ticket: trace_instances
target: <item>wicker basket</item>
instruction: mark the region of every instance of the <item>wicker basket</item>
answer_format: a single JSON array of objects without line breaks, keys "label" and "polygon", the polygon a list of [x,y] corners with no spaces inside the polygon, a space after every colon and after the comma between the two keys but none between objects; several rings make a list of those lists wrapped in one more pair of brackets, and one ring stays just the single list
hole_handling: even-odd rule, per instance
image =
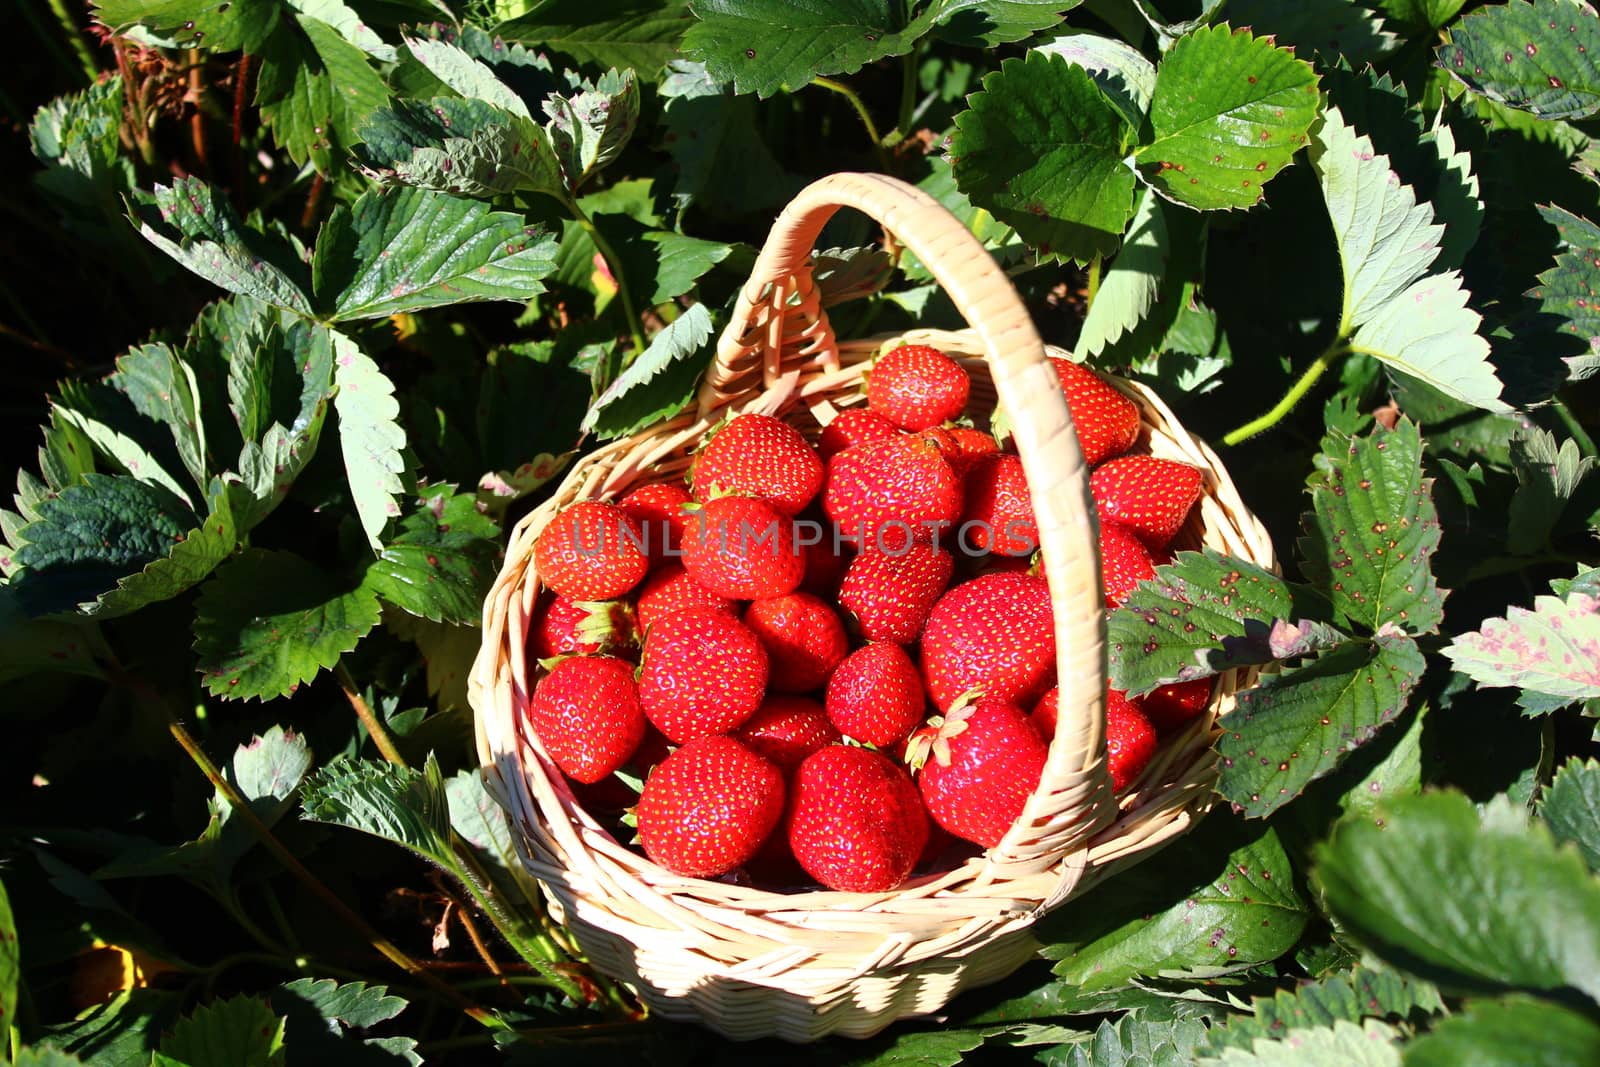
[{"label": "wicker basket", "polygon": [[[1094,513],[1085,465],[1044,347],[1013,287],[973,236],[937,202],[909,185],[881,175],[836,174],[806,187],[779,217],[754,268],[699,395],[698,408],[583,458],[549,501],[519,522],[484,610],[482,646],[469,683],[480,754],[492,785],[520,830],[522,859],[595,967],[632,984],[661,1016],[700,1022],[733,1039],[777,1036],[805,1042],[831,1034],[869,1036],[897,1019],[936,1011],[962,990],[1000,979],[1035,955],[1030,927],[1040,915],[1179,834],[1206,808],[1215,776],[1212,715],[1167,741],[1136,786],[1114,801],[1104,769],[1104,625]],[[680,478],[709,428],[731,414],[755,411],[780,416],[812,437],[841,408],[862,402],[861,376],[877,350],[904,340],[928,343],[962,359],[973,378],[972,411],[1004,403],[1029,481],[1054,607],[1060,688],[1059,725],[1039,787],[1001,845],[949,872],[916,878],[892,893],[860,894],[819,891],[785,894],[673,875],[622,844],[576,803],[566,781],[525,728],[524,709],[538,672],[523,650],[540,582],[532,565],[532,541],[558,509],[578,499],[618,497],[639,483]],[[838,343],[823,312],[808,260],[823,223],[842,205],[875,218],[926,264],[973,327],[958,333],[923,330],[888,340]],[[1158,399],[1134,383],[1118,383],[1139,406],[1146,429],[1137,448],[1207,469],[1205,494],[1177,546],[1209,546],[1272,567],[1271,541],[1243,504],[1212,451],[1185,432]],[[1227,710],[1241,678],[1224,675],[1212,711]]]}]

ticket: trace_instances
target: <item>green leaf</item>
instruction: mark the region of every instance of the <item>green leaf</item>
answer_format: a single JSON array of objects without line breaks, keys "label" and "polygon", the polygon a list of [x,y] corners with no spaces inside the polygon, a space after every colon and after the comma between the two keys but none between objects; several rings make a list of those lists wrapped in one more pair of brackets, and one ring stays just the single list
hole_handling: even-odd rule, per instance
[{"label": "green leaf", "polygon": [[1194,1063],[1194,1056],[1205,1040],[1207,1026],[1199,1019],[1184,1019],[1167,1021],[1151,1021],[1142,1013],[1129,1013],[1113,1021],[1109,1019],[1102,1021],[1092,1033],[1048,1051],[1046,1063],[1063,1067],[1175,1067]]},{"label": "green leaf", "polygon": [[1152,191],[1143,191],[1121,249],[1103,274],[1100,286],[1082,324],[1075,354],[1080,359],[1096,355],[1139,323],[1151,309],[1166,274],[1171,251],[1168,223],[1168,208],[1165,201]]},{"label": "green leaf", "polygon": [[1518,1067],[1576,1065],[1600,1062],[1600,1026],[1577,1012],[1549,1000],[1515,994],[1500,1000],[1470,1001],[1464,1011],[1439,1021],[1428,1034],[1421,1035],[1405,1046],[1405,1067]]},{"label": "green leaf", "polygon": [[451,825],[463,840],[495,867],[508,874],[521,868],[506,810],[488,791],[484,783],[482,769],[460,771],[445,783]]},{"label": "green leaf", "polygon": [[336,321],[367,319],[451,304],[485,300],[525,300],[543,291],[541,281],[553,267],[554,240],[516,214],[493,211],[483,203],[419,189],[402,188],[365,193],[350,210],[338,209],[319,233],[314,262],[317,299]]},{"label": "green leaf", "polygon": [[335,1021],[345,1028],[365,1029],[398,1016],[407,1006],[407,1001],[400,997],[389,995],[386,986],[357,981],[340,983],[330,979],[301,978],[281,985],[270,993],[274,1006],[288,1016],[290,1011],[283,1001],[289,1001],[310,1007],[324,1020]]},{"label": "green leaf", "polygon": [[664,110],[664,142],[676,169],[673,196],[681,208],[693,203],[715,217],[734,217],[760,212],[784,201],[803,183],[787,174],[759,133],[754,102],[747,97],[732,96],[705,75],[704,66],[676,59],[671,65],[680,84],[676,93],[668,94],[664,83],[662,93],[670,96]]},{"label": "green leaf", "polygon": [[[128,433],[72,406],[72,399],[64,396],[61,403],[51,412],[54,418],[78,431],[111,466],[129,475],[167,490],[187,504],[192,504],[191,491],[146,448],[146,443],[157,444],[149,433],[152,424],[142,420],[138,427],[123,421],[122,427],[133,432]],[[143,440],[137,439],[132,433],[138,433]]]},{"label": "green leaf", "polygon": [[1206,1067],[1401,1067],[1401,1054],[1395,1043],[1397,1035],[1392,1028],[1373,1019],[1361,1026],[1341,1021],[1330,1027],[1292,1031],[1280,1040],[1258,1039],[1250,1050],[1229,1047],[1220,1057],[1201,1061]]},{"label": "green leaf", "polygon": [[1274,0],[1229,0],[1226,10],[1230,21],[1237,25],[1248,26],[1255,33],[1273,38],[1279,45],[1290,45],[1301,58],[1309,59],[1320,53],[1331,63],[1342,57],[1352,64],[1375,61],[1394,50],[1400,43],[1394,34],[1387,32],[1379,18],[1356,0],[1306,0],[1293,4],[1278,3]]},{"label": "green leaf", "polygon": [[427,691],[440,711],[468,708],[467,680],[481,643],[481,632],[477,626],[453,625],[437,623],[392,609],[385,614],[384,625],[394,636],[414,642],[426,666]]},{"label": "green leaf", "polygon": [[1432,480],[1422,477],[1422,439],[1416,424],[1402,417],[1391,431],[1377,428],[1364,437],[1331,436],[1311,482],[1312,510],[1302,518],[1306,534],[1298,541],[1305,575],[1331,602],[1337,617],[1373,631],[1392,625],[1414,634],[1435,633],[1443,616],[1443,595],[1430,569],[1442,533],[1432,498]]},{"label": "green leaf", "polygon": [[345,336],[336,333],[332,336],[336,358],[334,407],[339,419],[340,441],[351,496],[371,548],[376,552],[383,550],[380,536],[391,518],[400,514],[396,496],[402,489],[401,476],[405,470],[405,432],[397,420],[399,406],[393,395],[394,385],[374,362]]},{"label": "green leaf", "polygon": [[302,978],[278,986],[267,993],[273,1009],[286,1017],[286,1046],[293,1049],[297,1061],[349,1064],[354,1067],[391,1067],[396,1064],[421,1065],[422,1057],[415,1053],[416,1039],[401,1037],[359,1039],[349,1031],[366,1029],[396,1017],[407,1007],[407,1000],[388,994],[386,987],[357,981],[340,983],[325,979]]},{"label": "green leaf", "polygon": [[1560,354],[1573,380],[1585,379],[1600,372],[1600,308],[1592,296],[1600,280],[1600,228],[1586,220],[1555,206],[1540,206],[1539,214],[1559,231],[1563,246],[1556,256],[1555,264],[1538,276],[1538,286],[1528,294],[1538,301],[1539,311],[1556,322],[1558,331],[1577,339],[1571,351]]},{"label": "green leaf", "polygon": [[4,883],[0,881],[0,1019],[8,1028],[17,1025],[11,1021],[16,1019],[16,1008],[21,980],[20,955],[15,921],[10,902]]},{"label": "green leaf", "polygon": [[1581,761],[1574,756],[1559,770],[1545,791],[1539,809],[1540,816],[1559,842],[1574,844],[1592,871],[1600,873],[1600,764],[1593,760]]},{"label": "green leaf", "polygon": [[1371,1018],[1404,1020],[1418,1010],[1433,1014],[1444,1009],[1438,991],[1427,983],[1406,978],[1393,971],[1362,966],[1290,989],[1279,989],[1269,998],[1252,998],[1253,1015],[1230,1017],[1226,1025],[1213,1028],[1207,1036],[1212,1053],[1228,1048],[1249,1049],[1257,1039],[1273,1039],[1290,1032],[1316,1028],[1330,1028],[1340,1022],[1359,1023]]},{"label": "green leaf", "polygon": [[1381,7],[1390,16],[1408,27],[1424,30],[1437,30],[1453,19],[1465,4],[1466,0],[1380,0]]},{"label": "green leaf", "polygon": [[1414,641],[1398,636],[1343,644],[1300,667],[1263,677],[1257,686],[1239,695],[1237,707],[1228,716],[1217,745],[1223,768],[1216,790],[1249,817],[1265,817],[1300,794],[1310,782],[1331,772],[1348,753],[1371,740],[1382,727],[1403,711],[1426,665]]},{"label": "green leaf", "polygon": [[1555,436],[1544,430],[1536,428],[1511,442],[1512,460],[1519,485],[1511,500],[1508,518],[1506,548],[1514,554],[1531,554],[1546,547],[1565,508],[1597,465],[1594,457],[1583,457],[1576,441],[1569,438],[1557,444]]},{"label": "green leaf", "polygon": [[1180,974],[1195,977],[1216,976],[1275,958],[1295,943],[1310,917],[1306,905],[1296,891],[1289,860],[1274,830],[1249,826],[1220,812],[1152,859],[1040,922],[1045,955],[1058,960],[1054,973],[1083,990],[1111,988],[1139,975]]},{"label": "green leaf", "polygon": [[285,1019],[277,1015],[258,997],[242,995],[201,1005],[190,1015],[178,1021],[169,1035],[162,1040],[159,1053],[182,1065],[228,1064],[232,1067],[281,1067],[285,1063],[284,1036]]},{"label": "green leaf", "polygon": [[207,444],[199,407],[198,387],[193,370],[167,345],[151,344],[133,347],[116,361],[116,370],[107,380],[108,384],[128,397],[134,408],[143,416],[167,427],[171,432],[178,454],[195,485],[204,487],[208,479]]},{"label": "green leaf", "polygon": [[176,994],[149,989],[134,989],[119,993],[108,1001],[86,1008],[71,1021],[46,1027],[34,1051],[89,1056],[92,1067],[150,1067],[154,1042],[176,1009]]},{"label": "green leaf", "polygon": [[1592,8],[1569,0],[1512,1],[1504,4],[1484,6],[1463,17],[1449,30],[1447,43],[1437,47],[1438,62],[1466,86],[1496,101],[1547,119],[1584,118],[1600,110],[1600,70],[1596,66],[1596,55],[1600,55],[1600,27]]},{"label": "green leaf", "polygon": [[763,99],[783,90],[798,91],[818,75],[853,74],[866,64],[885,57],[904,55],[933,24],[941,4],[935,3],[910,20],[905,5],[887,0],[829,0],[825,3],[795,3],[788,0],[699,0],[692,8],[699,21],[690,27],[683,38],[682,50],[689,58],[703,61],[710,77],[718,84],[732,83],[737,94],[753,93]]},{"label": "green leaf", "polygon": [[363,170],[377,181],[489,199],[520,191],[556,195],[565,189],[559,167],[544,130],[530,119],[519,117],[481,100],[438,97],[427,100],[395,100],[387,107],[376,110],[361,131],[362,142],[353,152]]},{"label": "green leaf", "polygon": [[169,187],[156,185],[152,193],[137,193],[134,220],[145,238],[190,271],[224,289],[306,315],[312,311],[303,266],[284,242],[244,227],[225,200],[215,196],[209,186],[195,178],[179,178]]},{"label": "green leaf", "polygon": [[1512,605],[1504,617],[1486,619],[1478,630],[1461,634],[1443,651],[1456,669],[1484,687],[1516,686],[1566,701],[1587,700],[1600,696],[1600,597],[1575,591],[1566,597],[1536,596],[1532,610]]},{"label": "green leaf", "polygon": [[184,47],[202,47],[215,51],[256,51],[277,25],[284,5],[277,0],[95,0],[96,18],[115,31],[122,32],[134,26],[141,26],[170,41],[178,42]]},{"label": "green leaf", "polygon": [[645,351],[594,401],[580,428],[607,440],[625,436],[676,413],[693,399],[696,385],[709,360],[714,326],[709,312],[703,304],[695,304],[653,337]]},{"label": "green leaf", "polygon": [[85,1067],[84,1062],[75,1056],[52,1048],[34,1048],[24,1047],[19,1050],[17,1055],[12,1061],[12,1067]]},{"label": "green leaf", "polygon": [[251,548],[218,570],[215,578],[200,591],[194,628],[196,653],[207,690],[214,695],[237,699],[287,696],[351,650],[379,620],[377,595],[362,586],[351,588],[295,554]]},{"label": "green leaf", "polygon": [[1155,89],[1157,70],[1138,50],[1119,40],[1085,30],[1065,28],[1033,49],[1048,55],[1058,55],[1069,63],[1086,69],[1106,97],[1126,118],[1130,126],[1136,128],[1142,124]]},{"label": "green leaf", "polygon": [[1083,0],[936,0],[929,8],[936,16],[935,37],[952,44],[986,49],[1023,40],[1042,30],[1049,29],[1061,22],[1063,13],[1077,6]]},{"label": "green leaf", "polygon": [[[1367,753],[1368,760],[1359,759],[1346,762],[1338,773],[1328,780],[1329,786],[1343,790],[1338,802],[1341,815],[1368,815],[1389,796],[1420,793],[1423,781],[1423,739],[1428,723],[1429,705],[1420,701],[1415,713],[1406,718],[1396,737],[1392,730],[1386,743],[1390,746],[1372,766],[1364,766],[1383,746],[1379,745]],[[1317,826],[1317,833],[1323,831],[1324,823]]]},{"label": "green leaf", "polygon": [[568,190],[576,191],[596,172],[616,158],[631,137],[638,119],[639,94],[634,72],[609,70],[591,86],[581,83],[580,91],[570,96],[554,95],[545,101],[544,108],[550,119],[546,131],[564,173]]},{"label": "green leaf", "polygon": [[423,38],[406,40],[406,46],[411,55],[448,87],[469,100],[480,100],[522,119],[531,120],[532,116],[525,101],[499,78],[488,64],[479,60],[457,45],[445,40]]},{"label": "green leaf", "polygon": [[1499,398],[1501,385],[1487,359],[1489,343],[1476,333],[1481,317],[1466,307],[1467,295],[1455,273],[1424,276],[1437,256],[1443,229],[1433,223],[1429,207],[1418,204],[1411,188],[1396,181],[1386,156],[1375,152],[1369,139],[1346,124],[1338,109],[1329,107],[1313,140],[1312,160],[1326,199],[1340,253],[1345,283],[1338,333],[1350,339],[1350,346],[1461,401],[1491,411],[1509,410]]},{"label": "green leaf", "polygon": [[73,674],[89,677],[103,677],[105,670],[98,655],[101,643],[96,632],[87,625],[27,618],[15,591],[8,584],[0,584],[0,647],[5,651],[0,657],[0,682],[6,682],[35,673],[51,672]]},{"label": "green leaf", "polygon": [[1142,175],[1158,191],[1180,203],[1203,210],[1250,207],[1261,199],[1263,185],[1281,170],[1304,143],[1318,108],[1317,77],[1310,65],[1270,42],[1224,24],[1194,32],[1176,41],[1159,66],[1149,114],[1151,138],[1139,147],[1134,156]]},{"label": "green leaf", "polygon": [[684,5],[656,0],[540,0],[529,11],[495,27],[494,35],[507,41],[535,45],[566,55],[579,63],[618,68],[632,68],[648,78],[678,56],[678,44],[693,21]]},{"label": "green leaf", "polygon": [[437,621],[476,623],[495,571],[499,526],[477,511],[475,494],[452,494],[449,486],[431,488],[419,502],[420,506],[405,517],[394,537],[381,545],[379,558],[369,567],[364,584],[383,599],[415,615]]},{"label": "green leaf", "polygon": [[[366,118],[389,99],[388,88],[369,63],[365,49],[348,41],[339,28],[302,12],[279,26],[260,51],[255,103],[277,142],[298,165],[310,162],[325,175],[343,160]],[[348,10],[341,5],[329,5],[329,10]]]},{"label": "green leaf", "polygon": [[1469,799],[1457,793],[1432,793],[1385,802],[1376,818],[1340,822],[1329,840],[1316,849],[1316,876],[1331,916],[1386,960],[1443,984],[1470,989],[1579,990],[1594,999],[1600,992],[1600,887],[1574,850],[1557,848],[1541,824],[1531,823],[1508,805],[1495,805],[1482,819]]},{"label": "green leaf", "polygon": [[857,299],[863,299],[882,291],[893,278],[894,262],[883,248],[875,246],[858,246],[850,248],[831,248],[818,251],[813,255],[812,267],[821,306],[825,308]]},{"label": "green leaf", "polygon": [[404,846],[441,865],[452,867],[456,864],[452,846],[449,807],[443,780],[436,760],[430,755],[423,770],[375,761],[340,758],[316,772],[301,788],[303,818],[357,830]]},{"label": "green leaf", "polygon": [[[1202,677],[1219,672],[1229,662],[1268,662],[1289,655],[1282,642],[1300,636],[1277,625],[1289,617],[1293,607],[1284,581],[1250,562],[1207,550],[1203,553],[1180,552],[1175,562],[1157,568],[1155,579],[1142,582],[1121,607],[1108,614],[1108,641],[1112,686],[1138,695],[1167,682]],[[1230,639],[1244,639],[1273,646],[1258,658],[1229,652]]]},{"label": "green leaf", "polygon": [[1009,59],[983,79],[983,91],[968,97],[970,109],[957,116],[950,152],[956,184],[972,201],[1012,227],[1042,254],[1085,261],[1114,251],[1133,210],[1134,176],[1123,162],[1134,130],[1085,69],[1036,51],[1021,59]]},{"label": "green leaf", "polygon": [[1478,176],[1472,172],[1471,153],[1456,148],[1455,135],[1442,118],[1434,128],[1422,136],[1421,143],[1433,154],[1438,180],[1430,201],[1436,220],[1445,227],[1439,256],[1433,263],[1434,270],[1459,268],[1477,240],[1485,213]]}]

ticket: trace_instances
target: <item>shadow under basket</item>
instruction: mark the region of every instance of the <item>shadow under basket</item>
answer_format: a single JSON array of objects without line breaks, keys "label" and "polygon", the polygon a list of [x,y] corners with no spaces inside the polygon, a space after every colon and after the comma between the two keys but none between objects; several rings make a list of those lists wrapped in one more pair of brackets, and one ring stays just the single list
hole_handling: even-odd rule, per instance
[{"label": "shadow under basket", "polygon": [[[1209,712],[1164,743],[1140,779],[1114,799],[1104,765],[1105,629],[1095,520],[1086,467],[1045,348],[1011,283],[973,236],[936,201],[909,185],[881,175],[836,174],[810,185],[781,213],[743,291],[694,408],[641,434],[609,444],[577,462],[553,497],[518,523],[484,610],[482,644],[469,683],[479,749],[490,787],[509,811],[524,864],[545,889],[552,911],[598,970],[635,986],[655,1013],[700,1023],[730,1038],[812,1041],[830,1034],[867,1037],[900,1018],[936,1012],[961,991],[1004,978],[1036,954],[1031,926],[1042,915],[1186,831],[1209,804],[1217,771],[1211,747],[1217,720],[1252,677],[1233,671],[1218,678]],[[775,892],[672,874],[623,844],[585,810],[525,724],[525,707],[540,674],[523,649],[541,584],[532,562],[533,540],[560,508],[580,499],[615,499],[642,483],[681,479],[708,431],[730,415],[757,411],[784,419],[812,439],[840,410],[863,403],[862,376],[876,354],[902,342],[928,343],[961,360],[973,379],[970,411],[981,421],[999,404],[1005,407],[1030,486],[1050,588],[1058,646],[1059,724],[1039,786],[1003,842],[952,870],[916,877],[893,892]],[[958,332],[917,330],[898,337],[838,343],[820,304],[809,256],[823,224],[841,206],[872,216],[927,265],[972,328]],[[1205,469],[1204,495],[1173,547],[1208,547],[1275,568],[1270,542],[1209,447],[1186,432],[1159,399],[1138,384],[1112,380],[1140,409],[1144,428],[1134,449]]]}]

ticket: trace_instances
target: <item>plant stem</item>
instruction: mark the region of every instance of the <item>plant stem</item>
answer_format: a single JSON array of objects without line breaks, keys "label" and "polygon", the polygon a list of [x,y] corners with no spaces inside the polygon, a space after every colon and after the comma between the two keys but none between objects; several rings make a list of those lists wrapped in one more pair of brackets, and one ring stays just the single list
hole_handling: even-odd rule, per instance
[{"label": "plant stem", "polygon": [[897,142],[909,136],[913,118],[917,80],[917,64],[921,56],[920,44],[902,58],[902,66],[901,91],[896,129],[898,135]]},{"label": "plant stem", "polygon": [[824,77],[814,77],[811,84],[830,90],[843,96],[853,108],[871,140],[881,171],[890,172],[889,161],[877,128],[863,102],[857,93],[846,85],[833,79]]},{"label": "plant stem", "polygon": [[1276,405],[1265,414],[1224,435],[1222,439],[1223,444],[1232,446],[1273,427],[1286,416],[1333,364],[1350,350],[1346,344],[1339,342],[1324,350],[1284,395]]},{"label": "plant stem", "polygon": [[1594,458],[1597,454],[1595,443],[1565,402],[1558,396],[1552,398],[1551,405],[1577,444],[1583,456],[1587,458]]},{"label": "plant stem", "polygon": [[1096,297],[1100,286],[1102,270],[1102,258],[1098,254],[1090,260],[1087,272],[1085,300],[1085,313],[1091,308]]},{"label": "plant stem", "polygon": [[67,8],[64,0],[49,0],[50,8],[60,24],[77,59],[91,85],[99,78],[98,66],[84,39],[81,31]]},{"label": "plant stem", "polygon": [[646,349],[641,320],[635,309],[630,288],[623,269],[620,257],[588,215],[578,203],[576,197],[568,196],[563,198],[563,204],[581,228],[588,234],[607,265],[616,283],[635,349],[634,359]]},{"label": "plant stem", "polygon": [[373,928],[298,860],[250,807],[245,799],[232,784],[226,780],[198,743],[175,717],[168,722],[169,731],[180,746],[261,842],[291,874],[389,961],[439,994],[475,1021],[494,1029],[507,1028],[505,1023],[489,1011],[475,1004],[453,987],[438,978]]},{"label": "plant stem", "polygon": [[205,130],[205,118],[204,109],[205,89],[203,63],[200,51],[193,49],[188,52],[190,65],[188,81],[194,112],[191,118],[191,138],[195,153],[196,161],[201,170],[209,171]]},{"label": "plant stem", "polygon": [[360,694],[357,684],[341,660],[334,668],[335,677],[357,717],[366,729],[375,746],[388,762],[404,767],[408,765],[384,727]]}]

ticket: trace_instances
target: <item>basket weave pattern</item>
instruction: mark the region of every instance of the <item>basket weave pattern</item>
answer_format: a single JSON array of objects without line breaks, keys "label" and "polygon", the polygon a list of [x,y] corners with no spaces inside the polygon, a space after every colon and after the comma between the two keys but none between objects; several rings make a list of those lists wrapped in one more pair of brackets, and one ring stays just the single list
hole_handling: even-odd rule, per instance
[{"label": "basket weave pattern", "polygon": [[[692,410],[633,437],[611,443],[579,461],[552,498],[521,521],[510,538],[505,564],[485,604],[482,644],[470,681],[480,755],[518,830],[523,860],[596,968],[637,985],[651,1007],[670,1018],[695,1019],[734,1039],[772,1036],[805,1042],[832,1033],[866,1037],[901,1017],[936,1011],[961,990],[1003,978],[1035,953],[1029,928],[1038,916],[1184,831],[1207,804],[1215,776],[1212,715],[1168,740],[1135,787],[1114,801],[1104,767],[1104,623],[1093,509],[1085,466],[1045,349],[1012,286],[972,235],[925,193],[884,176],[839,174],[812,184],[783,212],[763,249]],[[671,874],[620,843],[576,802],[564,778],[525,727],[524,709],[538,676],[524,646],[540,585],[532,564],[532,541],[559,509],[579,499],[615,499],[641,483],[681,479],[706,432],[728,416],[756,411],[784,418],[812,439],[840,410],[862,402],[862,375],[876,353],[903,342],[930,344],[961,360],[972,378],[972,412],[1005,405],[1030,486],[1056,622],[1060,692],[1058,730],[1039,786],[1015,827],[997,847],[951,871],[918,877],[890,893],[778,893]],[[838,343],[821,308],[808,257],[824,222],[842,205],[870,214],[925,262],[974,328],[959,332],[920,330],[890,339]],[[1156,397],[1135,383],[1116,382],[1139,406],[1145,429],[1136,448],[1206,469],[1205,495],[1174,547],[1210,547],[1273,567],[1268,535],[1244,506],[1213,452],[1183,429]],[[1212,712],[1226,712],[1243,678],[1230,673],[1218,685]]]}]

